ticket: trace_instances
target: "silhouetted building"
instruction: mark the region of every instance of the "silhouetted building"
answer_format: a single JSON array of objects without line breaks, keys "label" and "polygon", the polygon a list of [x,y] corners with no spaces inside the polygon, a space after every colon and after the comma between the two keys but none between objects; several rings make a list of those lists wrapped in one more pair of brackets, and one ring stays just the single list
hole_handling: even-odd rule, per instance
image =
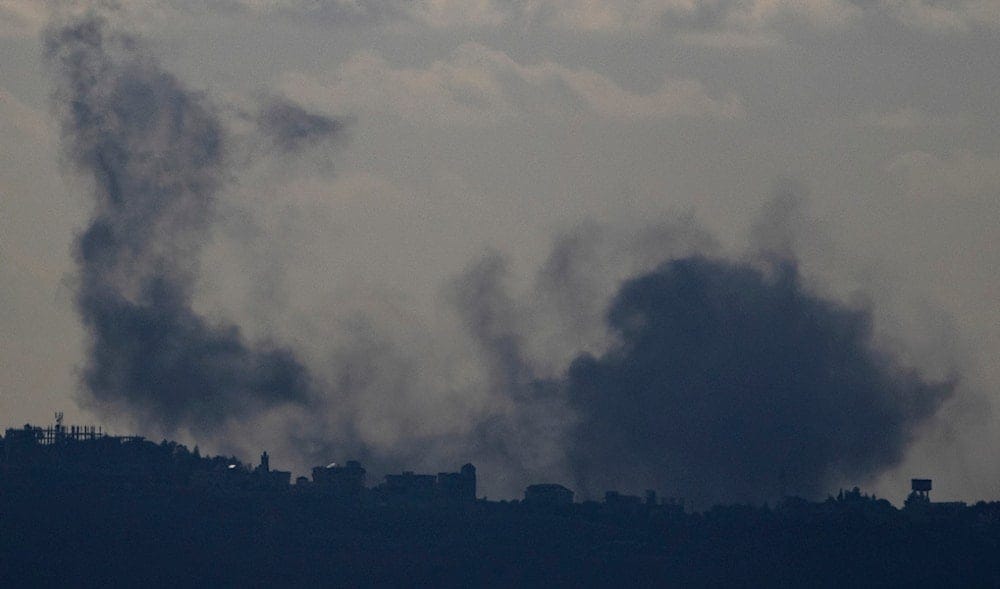
[{"label": "silhouetted building", "polygon": [[952,516],[965,510],[968,505],[964,502],[931,502],[929,493],[932,489],[932,479],[911,479],[911,492],[903,504],[905,508],[926,514],[930,514],[935,517],[948,516]]},{"label": "silhouetted building", "polygon": [[176,445],[161,448],[136,436],[109,436],[97,427],[63,426],[58,413],[56,426],[37,427],[26,424],[22,429],[8,428],[4,435],[0,462],[4,475],[22,481],[35,481],[41,484],[66,485],[81,484],[111,486],[147,486],[175,482],[184,478],[184,474],[174,467],[172,452]]},{"label": "silhouetted building", "polygon": [[411,471],[406,471],[396,475],[386,475],[383,487],[385,499],[393,501],[428,503],[434,500],[436,496],[437,478],[433,475],[416,474]]},{"label": "silhouetted building", "polygon": [[358,499],[363,492],[366,472],[358,461],[350,460],[343,466],[339,466],[334,463],[324,467],[313,467],[312,472],[314,487],[321,492],[325,492],[342,499]]},{"label": "silhouetted building", "polygon": [[53,426],[41,427],[25,424],[21,429],[9,428],[5,431],[3,447],[5,461],[15,460],[27,453],[35,452],[40,447],[64,446],[69,443],[89,441],[90,442],[103,442],[102,448],[132,442],[143,442],[144,438],[140,436],[111,436],[104,433],[102,428],[91,426],[62,426],[61,414],[57,414],[57,423]]},{"label": "silhouetted building", "polygon": [[642,500],[639,496],[629,495],[624,495],[616,491],[606,491],[604,501],[606,505],[615,506],[638,506],[642,504]]},{"label": "silhouetted building", "polygon": [[199,470],[191,474],[190,483],[192,488],[202,491],[210,491],[218,493],[229,493],[248,489],[252,486],[259,487],[262,483],[266,484],[265,479],[257,479],[253,481],[249,478],[250,474],[238,464],[233,463],[229,464],[217,464],[206,470]]},{"label": "silhouetted building", "polygon": [[259,483],[265,487],[275,489],[280,489],[287,488],[290,483],[291,476],[291,472],[287,471],[270,470],[269,456],[266,451],[261,454],[259,466],[255,470],[255,474]]},{"label": "silhouetted building", "polygon": [[476,498],[476,469],[471,463],[464,464],[458,473],[439,473],[437,479],[438,495],[442,500],[450,502],[473,502]]},{"label": "silhouetted building", "polygon": [[532,505],[556,506],[565,505],[570,505],[573,501],[574,492],[559,484],[537,484],[526,487],[524,494],[524,503]]}]

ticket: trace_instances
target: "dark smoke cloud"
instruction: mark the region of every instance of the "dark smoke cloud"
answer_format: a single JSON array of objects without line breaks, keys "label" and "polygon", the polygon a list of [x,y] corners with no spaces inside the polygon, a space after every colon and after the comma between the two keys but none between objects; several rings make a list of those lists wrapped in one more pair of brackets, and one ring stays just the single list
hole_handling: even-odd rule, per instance
[{"label": "dark smoke cloud", "polygon": [[624,231],[590,221],[556,237],[549,255],[538,272],[532,295],[532,326],[535,331],[546,330],[550,333],[531,340],[531,357],[538,363],[544,363],[546,376],[553,377],[563,373],[567,364],[582,352],[601,353],[609,340],[603,316],[608,304],[624,280],[652,270],[665,260],[698,252],[707,254],[719,250],[715,241],[691,214],[676,214],[667,219],[656,220],[641,228]]},{"label": "dark smoke cloud", "polygon": [[818,497],[840,482],[866,480],[900,460],[918,424],[933,414],[953,390],[953,383],[928,383],[917,373],[901,368],[873,346],[871,316],[866,310],[850,309],[804,291],[795,264],[786,262],[767,273],[748,265],[694,256],[674,260],[626,282],[613,300],[607,318],[619,342],[602,356],[582,355],[571,364],[566,383],[567,393],[581,420],[570,450],[570,462],[582,492],[593,495],[610,488],[656,488],[704,503],[722,501],[758,501],[777,497],[782,492]]},{"label": "dark smoke cloud", "polygon": [[342,123],[327,116],[307,111],[300,106],[281,98],[272,98],[263,107],[258,115],[257,122],[261,132],[273,142],[274,146],[283,151],[293,153],[339,136],[342,130]]},{"label": "dark smoke cloud", "polygon": [[249,344],[235,326],[211,323],[191,310],[199,251],[207,239],[217,193],[226,175],[226,136],[218,120],[201,96],[188,90],[145,53],[135,39],[112,31],[99,16],[87,16],[45,31],[46,54],[57,75],[56,103],[62,120],[64,150],[71,162],[93,179],[94,215],[77,242],[76,257],[79,266],[78,309],[89,332],[89,354],[82,374],[90,404],[106,412],[121,405],[137,415],[171,430],[182,425],[204,433],[232,416],[245,415],[257,409],[284,403],[303,403],[313,396],[309,374],[289,351],[274,346]]},{"label": "dark smoke cloud", "polygon": [[[68,159],[93,180],[94,215],[75,245],[80,274],[76,302],[91,339],[83,377],[87,402],[106,412],[121,408],[164,429],[187,429],[206,437],[231,418],[289,418],[288,449],[312,460],[360,458],[378,469],[434,463],[434,456],[476,460],[494,490],[513,497],[528,482],[566,481],[587,497],[615,487],[634,492],[649,487],[707,502],[771,498],[782,490],[817,497],[833,482],[871,477],[899,460],[917,425],[933,413],[953,389],[950,383],[929,383],[874,347],[869,313],[819,298],[803,288],[785,239],[761,245],[779,261],[772,274],[754,267],[692,255],[692,251],[710,251],[710,238],[671,227],[637,236],[622,247],[603,245],[589,232],[562,242],[544,268],[532,301],[510,295],[504,259],[494,254],[471,266],[451,287],[450,298],[471,341],[467,353],[482,376],[428,377],[427,350],[398,350],[374,336],[367,347],[354,338],[332,360],[321,396],[312,374],[324,375],[315,357],[313,374],[289,351],[273,344],[249,342],[235,325],[210,320],[192,310],[199,255],[215,219],[215,199],[229,177],[229,137],[205,98],[189,90],[145,54],[135,39],[113,32],[100,18],[86,17],[46,32],[47,57],[58,75],[57,96]],[[295,152],[338,136],[341,124],[278,99],[267,104],[256,119],[258,129],[282,152]],[[432,387],[450,386],[461,394],[480,385],[487,391],[457,412],[456,395],[431,396]],[[417,428],[415,413],[427,420],[468,420],[467,427]],[[613,296],[605,327],[597,311]],[[299,410],[262,415],[264,409],[291,406]],[[558,353],[551,352],[548,337],[560,340]],[[660,259],[676,260],[650,271]]]}]

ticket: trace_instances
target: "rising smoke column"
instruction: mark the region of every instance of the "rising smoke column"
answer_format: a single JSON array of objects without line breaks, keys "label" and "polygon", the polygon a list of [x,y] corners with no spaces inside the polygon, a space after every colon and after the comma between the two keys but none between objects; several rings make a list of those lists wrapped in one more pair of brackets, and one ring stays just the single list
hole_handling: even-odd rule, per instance
[{"label": "rising smoke column", "polygon": [[572,363],[566,381],[568,400],[581,416],[569,457],[578,483],[587,495],[624,487],[631,492],[652,488],[705,503],[774,499],[784,492],[819,498],[837,483],[864,481],[900,461],[916,426],[933,414],[953,390],[953,383],[929,383],[914,371],[904,369],[874,347],[870,312],[848,308],[805,291],[794,263],[784,262],[768,274],[750,265],[693,256],[675,260],[626,282],[613,300],[607,318],[620,343],[598,357],[583,354]]},{"label": "rising smoke column", "polygon": [[[45,32],[46,55],[57,76],[55,99],[62,123],[64,152],[77,169],[92,178],[94,206],[91,221],[77,241],[75,255],[80,270],[76,303],[89,335],[89,352],[82,376],[88,398],[84,401],[105,412],[120,408],[169,430],[182,426],[206,433],[228,418],[281,404],[305,404],[314,394],[309,373],[290,351],[276,346],[248,344],[237,326],[211,323],[191,310],[199,253],[208,236],[217,193],[226,176],[226,137],[223,127],[202,96],[190,91],[142,51],[136,39],[113,31],[99,16],[86,16]],[[270,115],[268,131],[294,143],[303,136],[303,125],[289,135],[280,130],[281,117]],[[278,115],[301,114],[286,107]]]},{"label": "rising smoke column", "polygon": [[539,378],[535,360],[526,349],[525,327],[530,321],[528,309],[507,292],[507,262],[498,252],[490,252],[471,265],[452,282],[449,298],[479,354],[491,400],[491,407],[479,416],[467,439],[462,442],[489,478],[489,469],[496,469],[496,488],[509,495],[519,494],[526,484],[543,480],[561,479],[565,476],[564,463],[567,433],[573,427],[573,415],[567,406],[559,383],[553,380]]}]

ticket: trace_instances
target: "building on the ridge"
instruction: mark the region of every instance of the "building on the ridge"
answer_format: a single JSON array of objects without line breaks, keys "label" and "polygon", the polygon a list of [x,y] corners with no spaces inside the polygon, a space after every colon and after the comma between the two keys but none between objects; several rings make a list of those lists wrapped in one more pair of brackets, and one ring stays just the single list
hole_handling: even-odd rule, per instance
[{"label": "building on the ridge", "polygon": [[932,479],[911,479],[911,492],[904,503],[904,508],[912,510],[931,512],[939,514],[950,512],[958,512],[967,507],[966,502],[932,502],[930,498],[930,492],[932,489]]},{"label": "building on the ridge", "polygon": [[441,472],[437,476],[438,497],[447,502],[461,502],[466,503],[475,501],[477,489],[476,469],[470,462],[461,467],[460,471],[456,473]]},{"label": "building on the ridge", "polygon": [[313,488],[321,492],[327,493],[339,499],[348,499],[355,500],[360,498],[364,490],[366,471],[358,461],[350,460],[343,466],[332,463],[324,467],[316,467],[312,468]]},{"label": "building on the ridge", "polygon": [[529,505],[550,506],[560,506],[572,504],[574,493],[569,489],[559,484],[536,484],[526,487],[524,494],[524,502]]},{"label": "building on the ridge", "polygon": [[[606,491],[604,501],[605,504],[611,506],[623,506],[633,507],[641,505],[643,502],[641,497],[632,495],[623,494],[617,491]],[[655,493],[654,495],[654,502],[655,500]]]},{"label": "building on the ridge", "polygon": [[171,480],[171,476],[156,459],[162,457],[150,448],[157,448],[139,436],[112,436],[104,433],[102,428],[91,426],[63,426],[61,413],[56,413],[56,425],[43,427],[26,424],[21,428],[7,428],[0,444],[0,468],[7,478],[18,478],[48,484],[80,484],[109,486],[126,482],[148,485]]},{"label": "building on the ridge", "polygon": [[113,436],[94,426],[63,426],[61,414],[57,414],[55,426],[46,427],[26,426],[8,430],[0,438],[0,481],[21,480],[33,483],[101,486],[129,489],[162,488],[173,487],[186,493],[204,491],[228,495],[261,493],[271,496],[280,491],[354,507],[373,504],[426,505],[448,509],[467,507],[477,502],[477,473],[474,465],[466,463],[455,472],[440,472],[436,475],[410,472],[386,475],[384,483],[373,489],[366,488],[366,471],[358,461],[351,460],[342,465],[334,463],[312,468],[312,479],[298,477],[292,490],[292,472],[272,469],[268,451],[261,452],[259,465],[244,464],[235,457],[202,457],[196,446],[192,453],[183,445],[165,440],[157,444],[136,436]]},{"label": "building on the ridge", "polygon": [[380,501],[398,504],[427,504],[434,503],[444,506],[453,506],[476,502],[477,485],[476,470],[472,464],[467,463],[460,468],[459,472],[441,472],[436,475],[424,474],[417,474],[411,471],[405,471],[400,474],[390,474],[385,476],[384,483],[378,486],[374,492]]},{"label": "building on the ridge", "polygon": [[437,488],[437,477],[433,475],[417,474],[411,471],[405,471],[400,474],[385,475],[385,482],[381,487],[385,499],[395,502],[420,503],[430,503],[435,499]]},{"label": "building on the ridge", "polygon": [[291,471],[270,470],[269,456],[266,451],[261,454],[259,466],[255,468],[254,472],[262,486],[269,488],[284,489],[290,485],[291,477]]}]

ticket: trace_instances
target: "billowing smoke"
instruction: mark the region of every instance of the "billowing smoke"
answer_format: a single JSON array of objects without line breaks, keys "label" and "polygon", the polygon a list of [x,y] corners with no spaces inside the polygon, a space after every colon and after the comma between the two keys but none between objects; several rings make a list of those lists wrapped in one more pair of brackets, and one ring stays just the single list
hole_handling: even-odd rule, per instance
[{"label": "billowing smoke", "polygon": [[759,501],[789,492],[817,498],[841,481],[864,482],[901,459],[917,425],[933,414],[952,390],[952,383],[929,383],[874,347],[871,314],[823,299],[804,290],[794,263],[784,262],[768,273],[746,264],[694,256],[676,259],[625,283],[613,300],[606,319],[619,341],[601,356],[581,355],[570,365],[566,381],[567,395],[581,419],[568,454],[580,489],[591,496],[605,489],[624,487],[631,491],[652,487],[703,503],[721,501]]},{"label": "billowing smoke", "polygon": [[[450,286],[450,301],[471,341],[458,354],[454,373],[440,375],[428,342],[401,348],[378,333],[367,344],[355,337],[333,356],[326,372],[314,356],[311,372],[290,350],[270,342],[249,342],[237,326],[200,315],[193,306],[200,256],[215,218],[215,199],[230,177],[233,140],[205,97],[189,90],[147,55],[136,40],[113,31],[98,17],[85,17],[46,32],[46,53],[55,71],[66,158],[93,180],[94,214],[75,245],[79,271],[77,305],[89,335],[89,351],[83,371],[86,403],[105,413],[121,410],[159,428],[210,436],[230,419],[270,424],[271,436],[284,436],[288,453],[300,452],[311,460],[363,458],[373,469],[424,465],[441,468],[467,460],[478,461],[494,492],[512,496],[528,482],[565,481],[590,498],[612,488],[635,492],[650,487],[703,502],[765,499],[783,492],[819,496],[839,481],[863,481],[899,461],[918,425],[933,414],[952,389],[951,383],[930,383],[876,348],[869,311],[845,307],[806,290],[793,263],[778,263],[769,271],[696,253],[714,251],[711,239],[686,222],[633,235],[620,246],[605,247],[592,227],[559,242],[534,291],[522,297],[510,295],[503,259],[494,254],[473,265]],[[275,98],[251,119],[270,149],[293,154],[337,136],[342,124]],[[605,323],[599,311],[611,300]]]},{"label": "billowing smoke", "polygon": [[[288,350],[266,343],[255,345],[245,340],[238,327],[208,320],[192,311],[192,297],[198,270],[198,255],[208,236],[217,192],[226,178],[227,140],[222,125],[202,96],[190,91],[143,52],[136,39],[112,31],[100,17],[88,15],[46,32],[46,53],[57,74],[56,102],[62,119],[65,153],[78,169],[93,178],[94,215],[77,242],[76,254],[79,270],[77,306],[89,333],[89,353],[82,375],[90,403],[105,412],[119,406],[170,431],[182,425],[202,433],[232,417],[277,405],[306,403],[315,394],[308,371]],[[321,131],[330,132],[333,124],[302,117],[294,109],[273,107],[262,116],[273,136],[293,147]],[[284,130],[292,117],[292,131]]]}]

